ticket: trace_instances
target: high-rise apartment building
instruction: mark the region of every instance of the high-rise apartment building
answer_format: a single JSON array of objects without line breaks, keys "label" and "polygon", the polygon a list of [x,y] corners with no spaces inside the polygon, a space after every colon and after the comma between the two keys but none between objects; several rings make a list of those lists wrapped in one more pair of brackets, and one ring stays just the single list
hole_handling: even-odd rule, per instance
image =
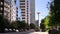
[{"label": "high-rise apartment building", "polygon": [[22,18],[22,20],[26,21],[26,23],[30,24],[31,23],[35,23],[35,0],[20,0],[20,6]]},{"label": "high-rise apartment building", "polygon": [[6,0],[4,0],[4,15],[10,22],[11,17],[10,19],[11,16],[10,15],[10,1]]},{"label": "high-rise apartment building", "polygon": [[17,12],[16,5],[16,0],[11,0],[11,22],[14,21],[16,21],[16,10]]},{"label": "high-rise apartment building", "polygon": [[30,23],[36,24],[35,23],[35,0],[30,0]]},{"label": "high-rise apartment building", "polygon": [[16,16],[17,12],[15,11],[17,11],[16,6],[16,0],[4,0],[4,14],[6,17],[6,19],[7,17],[10,22],[15,21],[16,21]]},{"label": "high-rise apartment building", "polygon": [[10,22],[15,21],[17,20],[18,14],[17,8],[16,5],[16,0],[0,0],[0,14],[3,14]]}]

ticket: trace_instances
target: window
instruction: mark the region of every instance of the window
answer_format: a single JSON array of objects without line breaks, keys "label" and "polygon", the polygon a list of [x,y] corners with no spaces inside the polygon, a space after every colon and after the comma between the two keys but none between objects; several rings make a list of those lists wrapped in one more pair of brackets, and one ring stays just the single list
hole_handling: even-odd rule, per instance
[{"label": "window", "polygon": [[28,3],[28,0],[27,1]]},{"label": "window", "polygon": [[28,3],[27,4],[28,6]]},{"label": "window", "polygon": [[16,0],[14,0],[15,2],[16,5]]}]

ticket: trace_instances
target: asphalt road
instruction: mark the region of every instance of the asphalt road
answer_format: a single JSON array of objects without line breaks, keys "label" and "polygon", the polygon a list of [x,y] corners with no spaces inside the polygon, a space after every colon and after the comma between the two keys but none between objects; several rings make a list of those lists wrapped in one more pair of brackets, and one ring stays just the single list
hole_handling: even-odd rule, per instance
[{"label": "asphalt road", "polygon": [[48,32],[13,32],[11,33],[0,33],[1,34],[48,34]]}]

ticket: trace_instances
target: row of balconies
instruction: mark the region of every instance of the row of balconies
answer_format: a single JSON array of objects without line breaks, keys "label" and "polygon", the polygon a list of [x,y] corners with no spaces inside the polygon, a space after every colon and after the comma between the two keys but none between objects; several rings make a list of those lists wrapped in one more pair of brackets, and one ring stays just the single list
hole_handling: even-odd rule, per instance
[{"label": "row of balconies", "polygon": [[11,8],[10,7],[10,5],[8,5],[8,4],[4,2],[4,6],[7,7]]}]

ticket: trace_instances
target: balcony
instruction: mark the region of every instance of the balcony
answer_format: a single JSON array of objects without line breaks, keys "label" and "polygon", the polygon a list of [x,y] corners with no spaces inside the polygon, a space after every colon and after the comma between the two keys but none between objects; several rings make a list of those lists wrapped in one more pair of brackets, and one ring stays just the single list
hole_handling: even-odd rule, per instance
[{"label": "balcony", "polygon": [[25,3],[20,3],[20,5],[25,5]]},{"label": "balcony", "polygon": [[20,6],[20,8],[25,8],[25,6]]},{"label": "balcony", "polygon": [[20,2],[25,2],[25,0],[20,0]]}]

